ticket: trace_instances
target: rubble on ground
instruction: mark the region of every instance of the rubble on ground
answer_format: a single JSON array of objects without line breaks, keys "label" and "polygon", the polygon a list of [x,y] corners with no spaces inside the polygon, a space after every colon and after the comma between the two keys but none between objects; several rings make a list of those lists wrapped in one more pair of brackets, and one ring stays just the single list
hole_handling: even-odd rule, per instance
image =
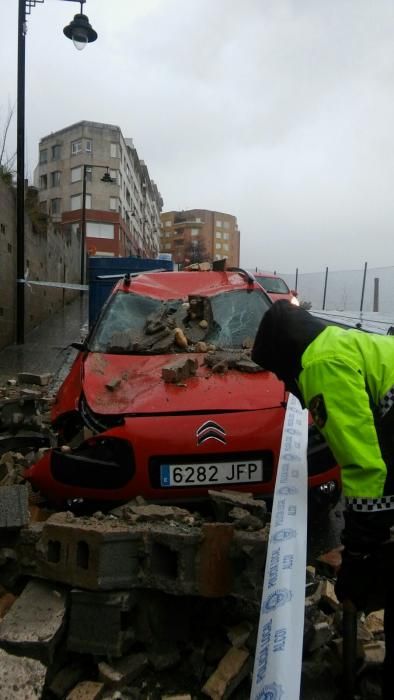
[{"label": "rubble on ground", "polygon": [[[23,482],[23,469],[37,458],[42,448],[25,442],[22,450],[6,449],[0,459],[0,700],[12,698],[135,700],[187,700],[209,698],[213,700],[245,700],[249,697],[259,618],[264,568],[269,536],[269,515],[265,502],[253,498],[252,494],[212,490],[204,509],[150,504],[139,498],[105,512],[86,513],[80,509],[55,511]],[[340,686],[342,674],[342,612],[334,591],[335,574],[340,563],[340,549],[319,556],[307,570],[301,699],[320,697],[318,690],[326,683],[334,698]],[[377,611],[358,619],[358,680],[361,698],[379,697],[379,675],[384,654],[383,612]],[[19,433],[11,434],[13,409],[9,412],[10,400],[20,409],[28,423],[38,414],[41,432],[48,428],[42,406],[49,403],[48,396],[30,397],[26,408],[15,385],[9,385],[2,396],[7,408],[1,429],[16,441]]]}]

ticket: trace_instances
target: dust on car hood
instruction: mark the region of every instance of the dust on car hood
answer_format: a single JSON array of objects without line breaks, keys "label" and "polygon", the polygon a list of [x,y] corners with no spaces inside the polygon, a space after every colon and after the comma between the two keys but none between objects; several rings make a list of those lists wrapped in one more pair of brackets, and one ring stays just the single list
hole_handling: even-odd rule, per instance
[{"label": "dust on car hood", "polygon": [[[89,353],[84,362],[82,382],[84,395],[91,410],[99,414],[166,414],[215,411],[239,411],[267,409],[277,407],[283,402],[284,394],[283,384],[268,372],[263,371],[251,374],[234,369],[230,369],[224,373],[216,373],[204,363],[204,358],[202,354],[159,355],[151,356],[109,355],[98,353]],[[162,369],[172,362],[174,358],[185,357],[197,360],[198,366],[195,376],[191,376],[177,384],[163,382]]]}]

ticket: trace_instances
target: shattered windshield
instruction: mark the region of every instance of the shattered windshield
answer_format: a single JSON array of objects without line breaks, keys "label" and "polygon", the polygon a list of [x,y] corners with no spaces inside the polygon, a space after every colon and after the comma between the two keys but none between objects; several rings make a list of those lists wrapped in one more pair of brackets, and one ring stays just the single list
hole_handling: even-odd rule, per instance
[{"label": "shattered windshield", "polygon": [[244,347],[251,347],[262,316],[269,307],[269,303],[263,294],[258,291],[235,290],[208,297],[192,295],[185,298],[164,301],[128,292],[118,292],[113,296],[89,341],[89,349],[94,352],[125,354],[165,354],[173,352],[200,351],[207,349],[240,349]]}]

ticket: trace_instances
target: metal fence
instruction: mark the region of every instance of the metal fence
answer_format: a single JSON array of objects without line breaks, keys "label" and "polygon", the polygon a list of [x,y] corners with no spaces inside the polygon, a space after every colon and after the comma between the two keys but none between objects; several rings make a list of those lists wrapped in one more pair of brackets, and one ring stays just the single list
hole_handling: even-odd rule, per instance
[{"label": "metal fence", "polygon": [[285,273],[277,273],[285,279],[290,287],[297,289],[300,301],[311,304],[311,309],[319,309],[339,311],[376,312],[394,317],[394,266],[375,268],[369,268],[367,262],[359,269],[337,271],[326,268],[320,272],[304,273],[298,268],[293,274]]}]

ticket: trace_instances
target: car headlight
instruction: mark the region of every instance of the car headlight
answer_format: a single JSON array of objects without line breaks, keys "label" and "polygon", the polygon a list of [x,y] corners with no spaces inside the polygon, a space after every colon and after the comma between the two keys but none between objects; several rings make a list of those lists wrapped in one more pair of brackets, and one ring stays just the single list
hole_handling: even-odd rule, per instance
[{"label": "car headlight", "polygon": [[295,305],[299,306],[299,302],[297,298],[298,297],[293,296],[291,300],[291,303]]}]

